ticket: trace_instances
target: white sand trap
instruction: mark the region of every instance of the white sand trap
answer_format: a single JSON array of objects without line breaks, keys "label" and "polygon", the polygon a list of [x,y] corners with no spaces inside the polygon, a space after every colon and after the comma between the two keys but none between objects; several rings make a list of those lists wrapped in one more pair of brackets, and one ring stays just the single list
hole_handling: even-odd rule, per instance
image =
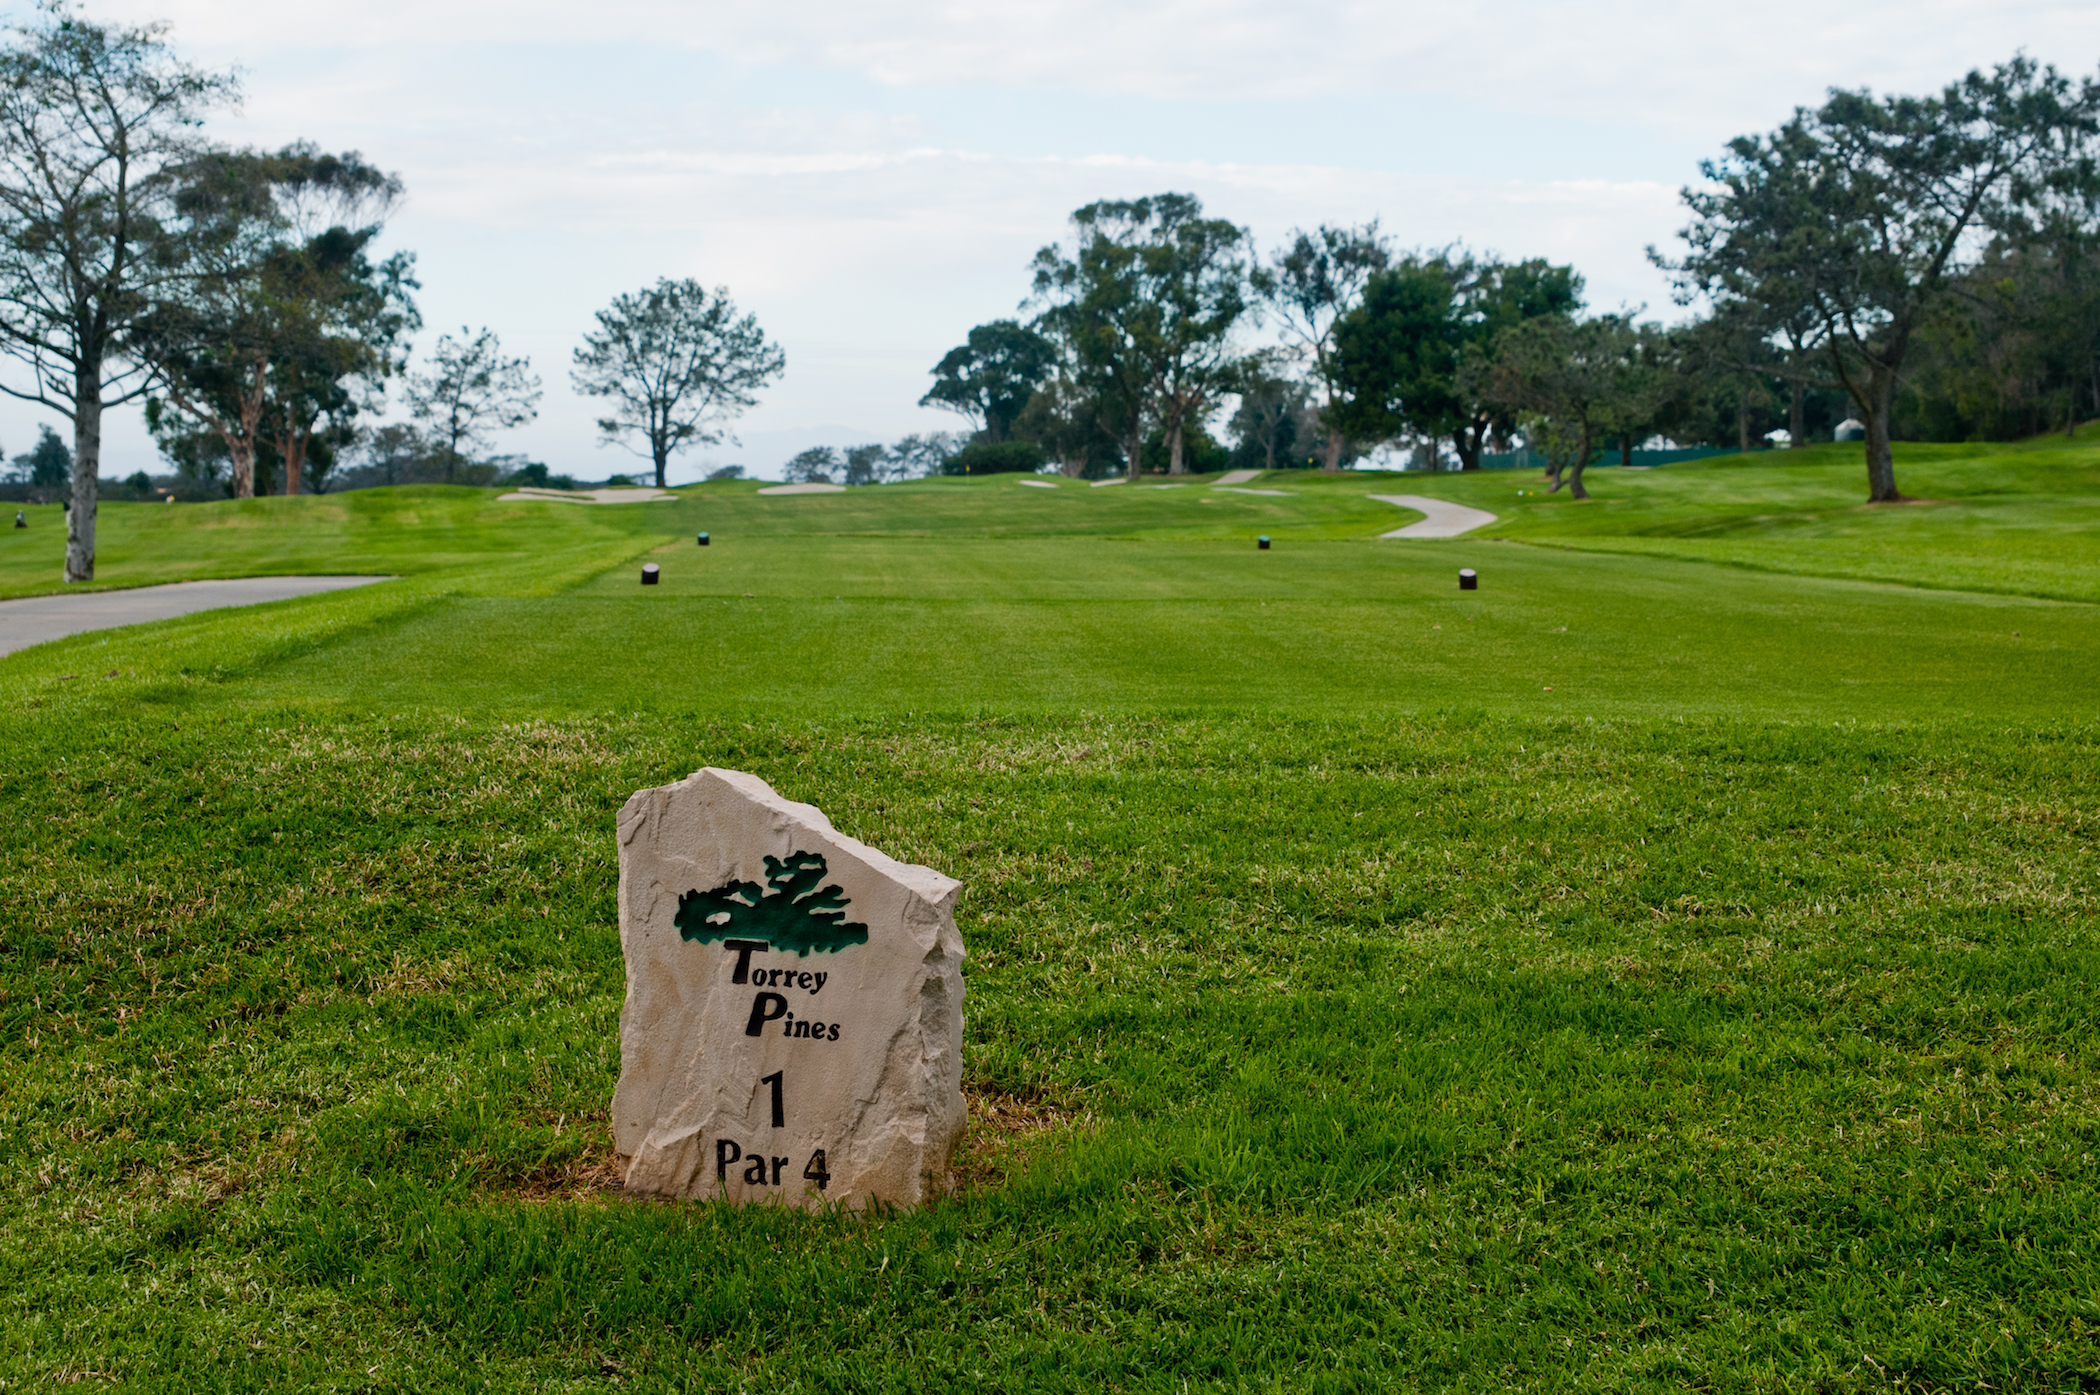
[{"label": "white sand trap", "polygon": [[1425,514],[1422,521],[1382,534],[1382,538],[1420,539],[1453,538],[1497,521],[1497,514],[1424,496],[1404,495],[1372,495],[1368,498]]},{"label": "white sand trap", "polygon": [[1223,485],[1213,486],[1215,492],[1229,492],[1237,494],[1276,497],[1289,497],[1292,491],[1254,488],[1245,488]]},{"label": "white sand trap", "polygon": [[798,495],[839,493],[846,492],[846,486],[827,483],[802,483],[767,486],[756,491],[761,495]]},{"label": "white sand trap", "polygon": [[1054,482],[1031,479],[1024,479],[1017,482],[1022,485],[1037,488],[1054,489],[1058,487]]},{"label": "white sand trap", "polygon": [[1215,481],[1213,487],[1225,487],[1249,484],[1259,478],[1263,471],[1252,469],[1243,469],[1225,472]]},{"label": "white sand trap", "polygon": [[0,601],[0,655],[76,634],[183,616],[203,610],[250,605],[366,585],[391,578],[380,576],[294,576],[206,580],[109,591],[65,593]]},{"label": "white sand trap", "polygon": [[1183,484],[1157,484],[1144,486],[1145,488],[1157,490],[1174,489],[1185,487]]},{"label": "white sand trap", "polygon": [[1103,480],[1091,481],[1091,487],[1104,487],[1128,483],[1127,477],[1118,477]]},{"label": "white sand trap", "polygon": [[565,491],[527,487],[498,496],[498,501],[549,501],[591,504],[615,504],[669,501],[676,501],[678,496],[649,487],[617,487],[592,490]]}]

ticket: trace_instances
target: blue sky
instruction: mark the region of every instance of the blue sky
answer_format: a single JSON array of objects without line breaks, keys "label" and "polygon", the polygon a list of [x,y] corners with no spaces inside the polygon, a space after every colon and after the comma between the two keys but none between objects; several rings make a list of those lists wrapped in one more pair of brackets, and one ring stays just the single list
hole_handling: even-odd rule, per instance
[{"label": "blue sky", "polygon": [[[387,240],[419,255],[426,348],[441,330],[490,326],[511,352],[529,354],[548,389],[539,420],[498,443],[584,477],[635,463],[596,442],[591,404],[567,389],[568,353],[608,298],[669,274],[725,285],[786,349],[787,375],[736,427],[745,444],[709,453],[767,470],[800,444],[898,435],[957,424],[915,405],[933,362],[975,323],[1015,312],[1033,251],[1058,237],[1069,210],[1095,199],[1185,189],[1273,246],[1293,227],[1376,218],[1404,245],[1468,245],[1576,263],[1597,306],[1677,313],[1642,249],[1669,242],[1682,220],[1675,194],[1730,135],[1768,129],[1833,85],[1920,92],[2021,50],[2081,73],[2100,61],[2100,10],[2044,3],[1605,4],[1113,3],[1109,0],[727,3],[371,0],[357,7],[261,7],[229,0],[124,0],[93,15],[171,21],[175,43],[196,62],[241,67],[246,101],[214,128],[225,141],[268,145],[303,137],[400,171],[410,191]],[[154,467],[150,445],[128,411],[111,423],[106,474]],[[26,449],[36,414],[0,410],[0,448]]]}]

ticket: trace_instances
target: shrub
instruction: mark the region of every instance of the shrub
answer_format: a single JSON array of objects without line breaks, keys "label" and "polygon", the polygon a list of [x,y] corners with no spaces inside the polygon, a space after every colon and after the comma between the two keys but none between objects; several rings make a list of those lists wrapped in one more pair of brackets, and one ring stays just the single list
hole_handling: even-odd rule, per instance
[{"label": "shrub", "polygon": [[1047,455],[1038,444],[1024,441],[1008,441],[999,443],[972,443],[947,461],[944,472],[951,474],[980,475],[1002,473],[1035,473],[1048,463]]}]

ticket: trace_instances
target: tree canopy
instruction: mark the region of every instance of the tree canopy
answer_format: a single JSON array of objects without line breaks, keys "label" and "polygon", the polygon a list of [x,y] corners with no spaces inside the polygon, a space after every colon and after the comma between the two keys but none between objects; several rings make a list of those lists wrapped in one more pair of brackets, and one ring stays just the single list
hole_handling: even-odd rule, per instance
[{"label": "tree canopy", "polygon": [[1858,408],[1865,427],[1869,500],[1899,499],[1890,446],[1890,411],[1912,342],[1961,274],[1997,246],[2027,244],[2064,220],[2089,221],[2100,186],[2091,147],[2100,126],[2100,83],[2073,80],[2023,57],[1966,76],[1932,97],[1876,97],[1864,91],[1833,91],[1822,107],[1801,110],[1771,135],[1738,137],[1724,158],[1701,166],[1710,184],[1683,192],[1695,220],[1682,233],[1690,250],[1676,268],[1686,286],[1722,302],[1748,302],[1765,321],[1776,325],[1795,312],[1811,317],[1836,377]]},{"label": "tree canopy", "polygon": [[597,422],[604,443],[625,445],[634,437],[653,464],[657,487],[666,486],[668,458],[675,450],[724,440],[728,421],[756,403],[758,391],[785,372],[785,353],[768,341],[753,315],[738,313],[724,286],[711,291],[697,280],[662,278],[653,287],[616,297],[608,308],[597,313],[597,326],[573,354],[572,382],[579,393],[609,399],[614,410]]},{"label": "tree canopy", "polygon": [[940,407],[960,413],[977,425],[987,443],[998,444],[1011,439],[1014,425],[1037,388],[1055,370],[1057,348],[1042,335],[1007,318],[980,325],[970,330],[965,344],[949,351],[932,371],[937,383],[920,400],[920,405]]},{"label": "tree canopy", "polygon": [[542,390],[538,377],[530,372],[529,358],[506,358],[496,335],[485,327],[476,334],[463,326],[459,336],[441,335],[426,369],[409,377],[409,403],[416,418],[428,423],[449,480],[453,479],[468,447],[487,447],[493,431],[515,428],[534,420]]},{"label": "tree canopy", "polygon": [[376,262],[367,253],[402,185],[355,154],[334,155],[300,142],[276,152],[206,151],[173,172],[173,218],[155,256],[180,272],[130,330],[125,349],[151,370],[155,397],[148,402],[148,424],[170,453],[193,455],[175,441],[185,431],[208,432],[227,461],[237,498],[256,493],[258,453],[267,445],[280,468],[285,493],[299,493],[309,456],[345,441],[364,397],[401,366],[394,355],[420,321],[413,303],[413,257],[401,252]]},{"label": "tree canopy", "polygon": [[1131,200],[1097,202],[1074,211],[1070,247],[1045,246],[1034,260],[1034,298],[1046,307],[1038,322],[1070,355],[1073,384],[1100,426],[1120,443],[1130,475],[1138,474],[1147,427],[1156,421],[1167,436],[1170,470],[1183,470],[1183,438],[1189,423],[1241,382],[1247,370],[1246,356],[1233,339],[1233,331],[1252,308],[1247,233],[1229,221],[1203,218],[1200,199],[1172,193]]}]

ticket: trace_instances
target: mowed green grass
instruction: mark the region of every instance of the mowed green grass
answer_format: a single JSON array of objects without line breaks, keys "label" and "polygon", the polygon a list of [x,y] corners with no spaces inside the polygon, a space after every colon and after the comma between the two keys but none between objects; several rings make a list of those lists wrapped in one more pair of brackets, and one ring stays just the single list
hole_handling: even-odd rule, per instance
[{"label": "mowed green grass", "polygon": [[[1588,549],[1698,560],[1810,575],[1880,579],[1915,585],[2100,601],[2100,451],[2093,442],[2054,437],[2012,445],[1898,445],[1898,481],[1910,503],[1866,506],[1862,446],[1850,444],[1722,457],[1642,473],[1636,482],[1615,470],[1592,471],[1588,480],[1597,497],[1586,504],[1539,493],[1534,482],[1507,476],[1465,480],[1450,492],[1505,516],[1489,534]],[[2081,429],[2100,437],[2100,424]]]},{"label": "mowed green grass", "polygon": [[[2100,1382],[2096,1071],[2096,615],[2073,585],[2022,595],[2042,566],[2089,578],[2072,458],[2024,460],[2059,542],[2034,532],[1989,587],[1909,586],[1866,546],[1858,580],[1613,551],[1680,518],[1812,507],[1814,461],[1593,476],[1597,506],[1495,505],[1518,478],[1280,479],[1283,498],[961,480],[789,499],[713,485],[651,507],[500,506],[466,491],[383,491],[270,536],[139,517],[134,542],[153,566],[397,572],[376,587],[63,641],[0,662],[0,1388],[459,1390],[2082,1389]],[[964,879],[970,1128],[957,1195],[913,1215],[807,1217],[621,1200],[607,1128],[621,991],[611,816],[629,792],[711,763],[752,770],[874,845]],[[1443,493],[1505,513],[1500,540],[1376,542],[1407,516],[1366,492]],[[1929,573],[1925,507],[1860,515],[1881,552]],[[1646,533],[1579,530],[1637,504]]]},{"label": "mowed green grass", "polygon": [[[491,490],[433,487],[368,491],[293,499],[277,497],[203,504],[100,503],[97,513],[97,568],[92,590],[131,587],[194,579],[289,574],[415,575],[586,553],[600,558],[646,529],[651,542],[661,534],[636,507],[499,503]],[[62,581],[67,519],[58,504],[25,508],[26,528],[0,527],[0,598],[71,590]]]}]

